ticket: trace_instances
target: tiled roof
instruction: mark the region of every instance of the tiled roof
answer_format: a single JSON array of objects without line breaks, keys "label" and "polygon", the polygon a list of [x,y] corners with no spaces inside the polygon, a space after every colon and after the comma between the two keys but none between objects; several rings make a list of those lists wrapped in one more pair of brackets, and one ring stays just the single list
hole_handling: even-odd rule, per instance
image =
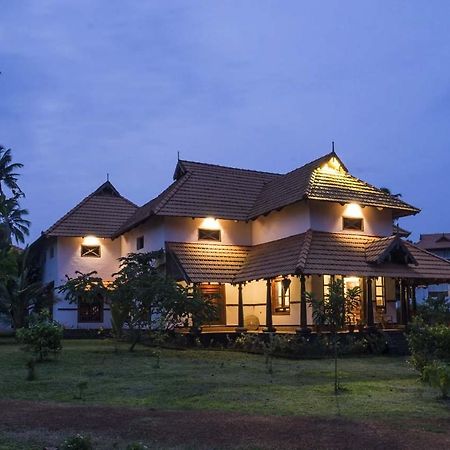
[{"label": "tiled roof", "polygon": [[185,276],[186,280],[194,283],[207,281],[212,282],[228,283],[232,282],[234,275],[242,265],[249,251],[249,247],[243,246],[202,243],[188,243],[166,242],[166,250],[169,256],[175,259],[179,267]]},{"label": "tiled roof", "polygon": [[[174,176],[175,182],[158,196],[143,206],[121,227],[115,232],[117,236],[138,225],[153,215],[195,217],[210,217],[235,220],[249,220],[305,199],[309,199],[344,203],[356,202],[362,205],[393,209],[395,216],[414,214],[420,210],[397,198],[350,175],[347,169],[334,152],[332,152],[284,175],[181,160],[177,165]],[[338,162],[338,170],[330,171],[323,168],[330,160]]]},{"label": "tiled roof", "polygon": [[95,191],[84,199],[77,205],[47,230],[43,233],[48,236],[79,236],[94,235],[98,237],[112,237],[115,231],[137,210],[137,206],[125,198],[121,196],[111,183],[108,181],[103,184]]},{"label": "tiled roof", "polygon": [[399,277],[422,280],[450,280],[450,262],[421,249],[406,241],[401,241],[402,248],[415,264],[404,264],[388,262],[387,253],[398,250],[397,237],[383,238],[345,233],[330,233],[311,231],[305,233],[266,243],[249,247],[200,243],[167,243],[167,250],[174,255],[185,274],[185,278],[193,282],[242,282],[285,275],[292,275],[302,273],[309,275],[316,274]]},{"label": "tiled roof", "polygon": [[434,234],[420,234],[420,240],[416,243],[417,247],[428,250],[446,249],[450,249],[450,233],[436,233]]},{"label": "tiled roof", "polygon": [[409,264],[417,264],[417,262],[406,246],[405,242],[397,235],[388,237],[379,239],[370,243],[366,247],[366,261],[369,263],[381,264],[381,263],[389,261],[394,254],[397,258],[401,257],[403,261]]}]

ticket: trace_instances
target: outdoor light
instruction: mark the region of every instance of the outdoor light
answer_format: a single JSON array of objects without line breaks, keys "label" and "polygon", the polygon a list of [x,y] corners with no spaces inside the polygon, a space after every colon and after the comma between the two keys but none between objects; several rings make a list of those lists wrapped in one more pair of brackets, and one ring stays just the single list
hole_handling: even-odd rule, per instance
[{"label": "outdoor light", "polygon": [[345,206],[345,211],[344,216],[350,218],[362,218],[362,214],[361,207],[359,204],[354,203],[350,203]]},{"label": "outdoor light", "polygon": [[213,217],[207,217],[203,220],[202,224],[202,228],[209,229],[219,229],[219,225],[217,220]]},{"label": "outdoor light", "polygon": [[99,240],[97,237],[90,235],[86,236],[85,236],[83,240],[83,244],[89,246],[99,245]]},{"label": "outdoor light", "polygon": [[290,279],[285,277],[285,278],[282,279],[282,285],[285,293],[289,289],[291,282],[291,280]]}]

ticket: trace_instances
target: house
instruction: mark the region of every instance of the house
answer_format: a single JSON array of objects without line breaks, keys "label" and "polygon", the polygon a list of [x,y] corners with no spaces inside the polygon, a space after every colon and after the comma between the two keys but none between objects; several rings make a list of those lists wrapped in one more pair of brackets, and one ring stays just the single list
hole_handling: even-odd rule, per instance
[{"label": "house", "polygon": [[[421,234],[419,240],[416,245],[419,247],[447,260],[450,260],[450,233],[436,233],[434,234]],[[440,284],[433,284],[426,286],[421,286],[417,288],[417,300],[422,301],[429,297],[449,297],[449,285],[445,283]]]},{"label": "house", "polygon": [[[393,224],[398,218],[417,214],[419,209],[351,175],[334,151],[285,174],[256,171],[181,160],[176,163],[173,183],[154,199],[139,207],[123,197],[108,180],[43,233],[36,244],[43,256],[43,280],[60,286],[66,275],[96,270],[107,281],[118,268],[117,258],[129,253],[165,249],[167,271],[180,282],[195,284],[205,295],[213,297],[221,313],[205,330],[263,329],[270,331],[306,331],[314,326],[312,311],[306,300],[307,291],[322,299],[333,279],[342,278],[346,289],[359,286],[362,292],[361,305],[353,311],[349,323],[388,327],[407,324],[415,305],[415,286],[450,280],[450,263],[404,240]],[[110,327],[110,313],[107,305],[71,304],[61,298],[54,306],[53,317],[69,328]]]}]

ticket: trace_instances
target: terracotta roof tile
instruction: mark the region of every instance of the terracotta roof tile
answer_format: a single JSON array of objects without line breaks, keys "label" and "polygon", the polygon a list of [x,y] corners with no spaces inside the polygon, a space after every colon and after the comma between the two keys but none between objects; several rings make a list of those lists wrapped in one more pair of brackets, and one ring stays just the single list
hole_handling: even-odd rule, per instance
[{"label": "terracotta roof tile", "polygon": [[125,198],[121,196],[111,183],[108,181],[103,184],[95,191],[84,199],[77,205],[47,230],[43,233],[48,236],[79,236],[94,235],[98,237],[112,237],[115,231],[137,210],[137,206]]},{"label": "terracotta roof tile", "polygon": [[446,249],[450,248],[450,233],[436,233],[434,234],[421,234],[419,242],[416,243],[417,247],[428,250]]},{"label": "terracotta roof tile", "polygon": [[374,263],[374,259],[385,251],[395,241],[395,237],[386,238],[342,233],[331,233],[308,231],[308,232],[278,240],[250,247],[200,243],[167,243],[168,251],[174,255],[186,274],[186,278],[193,282],[242,282],[285,275],[301,273],[308,275],[316,274],[399,277],[422,280],[450,280],[450,263],[405,241],[401,241],[418,265],[387,262]]}]

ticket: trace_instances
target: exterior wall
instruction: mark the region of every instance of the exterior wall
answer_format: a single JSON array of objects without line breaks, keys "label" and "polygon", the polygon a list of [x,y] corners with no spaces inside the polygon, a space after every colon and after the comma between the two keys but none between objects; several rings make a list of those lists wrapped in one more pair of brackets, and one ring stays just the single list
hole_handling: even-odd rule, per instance
[{"label": "exterior wall", "polygon": [[[105,280],[112,280],[112,274],[118,270],[118,264],[117,260],[121,255],[121,243],[119,239],[112,241],[109,239],[99,239],[99,244],[101,247],[101,258],[81,257],[80,252],[83,238],[79,237],[58,237],[55,246],[55,257],[49,260],[48,251],[44,270],[44,278],[45,282],[54,281],[56,288],[65,282],[65,275],[73,277],[76,271],[85,272],[97,271],[98,275]],[[111,328],[111,317],[109,309],[105,304],[103,318],[103,322],[99,323],[78,323],[77,305],[69,303],[63,296],[55,294],[57,300],[53,308],[53,316],[55,320],[59,322],[67,328],[98,328],[102,327]]]},{"label": "exterior wall", "polygon": [[[362,234],[376,236],[388,236],[392,235],[392,212],[386,209],[380,210],[374,207],[356,208],[356,211],[349,211],[349,205],[342,205],[338,203],[311,201],[309,203],[311,229],[318,231],[323,231],[335,233],[349,233]],[[359,231],[342,230],[342,217],[346,217],[350,216],[363,218],[364,222],[364,231]]]},{"label": "exterior wall", "polygon": [[131,230],[116,240],[121,241],[121,252],[123,257],[129,253],[137,251],[136,244],[136,239],[142,235],[144,238],[144,248],[140,250],[141,252],[156,251],[162,249],[165,245],[164,222],[163,218],[156,217]]},{"label": "exterior wall", "polygon": [[306,202],[300,202],[286,207],[279,211],[274,211],[267,215],[259,217],[252,222],[253,245],[255,245],[287,237],[305,232],[312,227],[310,219],[309,206]]}]

